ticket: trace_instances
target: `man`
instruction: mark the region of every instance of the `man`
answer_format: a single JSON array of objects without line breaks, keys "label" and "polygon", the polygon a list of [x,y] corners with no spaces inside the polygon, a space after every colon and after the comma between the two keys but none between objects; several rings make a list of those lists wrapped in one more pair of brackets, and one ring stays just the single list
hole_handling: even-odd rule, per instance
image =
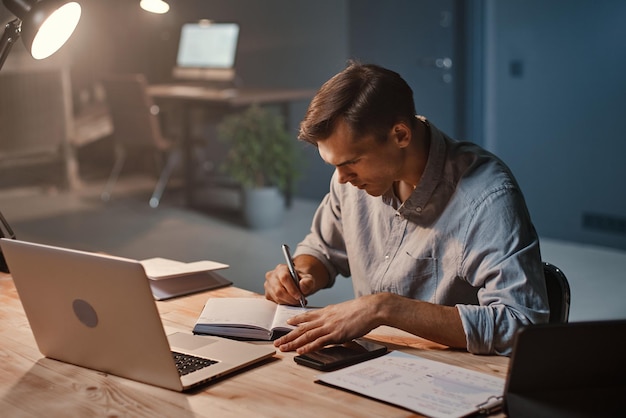
[{"label": "man", "polygon": [[[525,324],[546,322],[549,314],[538,239],[519,188],[508,168],[496,157],[472,143],[453,141],[415,111],[412,90],[397,73],[377,66],[353,63],[324,84],[313,99],[300,128],[299,138],[317,146],[321,158],[335,169],[329,193],[321,203],[314,217],[310,234],[297,246],[294,260],[300,279],[299,286],[305,296],[332,285],[337,274],[352,277],[355,299],[296,316],[290,321],[297,328],[274,342],[281,351],[295,350],[300,354],[362,336],[381,324],[395,327],[430,340],[474,353],[510,355],[514,333]],[[266,274],[265,292],[268,299],[285,304],[297,304],[300,294],[285,265],[280,265]]]}]

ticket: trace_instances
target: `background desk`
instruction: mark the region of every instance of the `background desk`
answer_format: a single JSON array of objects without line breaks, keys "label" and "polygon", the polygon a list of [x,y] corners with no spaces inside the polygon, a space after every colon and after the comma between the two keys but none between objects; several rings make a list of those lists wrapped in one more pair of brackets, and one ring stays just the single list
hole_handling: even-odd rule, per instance
[{"label": "background desk", "polygon": [[[171,391],[44,358],[39,353],[11,278],[3,273],[0,277],[0,358],[3,370],[0,374],[0,416],[69,416],[222,417],[325,417],[329,416],[378,417],[407,417],[416,415],[406,410],[343,391],[314,383],[315,376],[320,372],[298,365],[293,360],[294,353],[277,353],[273,359],[186,394]],[[382,327],[371,332],[370,337],[386,343],[390,349],[398,349],[432,359],[504,377],[508,367],[508,358],[493,356],[475,356],[465,352],[453,350],[390,328]],[[190,330],[208,297],[260,296],[241,289],[231,287],[157,303],[164,325],[168,327]]]},{"label": "background desk", "polygon": [[198,86],[179,84],[158,84],[149,86],[148,93],[158,102],[170,102],[181,109],[182,115],[180,128],[184,151],[185,202],[187,206],[194,207],[194,200],[193,196],[195,180],[192,153],[192,139],[190,133],[191,124],[190,109],[196,107],[201,107],[212,113],[212,119],[218,121],[229,113],[240,110],[253,104],[266,105],[272,104],[279,106],[287,124],[290,118],[289,111],[289,104],[295,101],[312,99],[316,91],[304,89],[269,89],[257,88],[223,89],[207,88]]}]

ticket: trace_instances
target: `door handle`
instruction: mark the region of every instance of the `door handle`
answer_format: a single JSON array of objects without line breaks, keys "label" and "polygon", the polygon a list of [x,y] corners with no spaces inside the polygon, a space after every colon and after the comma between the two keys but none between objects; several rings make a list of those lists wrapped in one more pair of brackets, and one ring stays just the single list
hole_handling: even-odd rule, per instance
[{"label": "door handle", "polygon": [[448,57],[423,57],[418,59],[418,65],[425,67],[430,67],[439,68],[443,70],[450,70],[453,65],[453,60]]}]

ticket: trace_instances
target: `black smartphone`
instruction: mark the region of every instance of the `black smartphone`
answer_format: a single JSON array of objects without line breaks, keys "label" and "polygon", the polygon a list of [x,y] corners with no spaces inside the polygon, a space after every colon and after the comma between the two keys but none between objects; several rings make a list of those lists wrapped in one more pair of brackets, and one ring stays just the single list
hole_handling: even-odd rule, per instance
[{"label": "black smartphone", "polygon": [[363,339],[355,339],[345,344],[329,346],[317,351],[301,355],[295,356],[294,361],[299,364],[319,370],[324,371],[331,371],[377,357],[387,353],[387,347],[381,344]]}]

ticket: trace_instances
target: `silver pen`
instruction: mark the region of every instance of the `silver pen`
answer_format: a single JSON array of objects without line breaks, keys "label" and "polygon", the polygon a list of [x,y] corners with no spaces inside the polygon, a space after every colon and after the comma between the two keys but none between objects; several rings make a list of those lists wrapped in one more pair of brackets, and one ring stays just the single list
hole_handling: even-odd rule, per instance
[{"label": "silver pen", "polygon": [[299,277],[297,272],[292,258],[290,252],[289,246],[283,243],[282,249],[290,274],[297,288],[300,293],[300,297],[299,299],[301,307],[305,308],[306,302],[303,294],[300,289],[299,282]]}]

